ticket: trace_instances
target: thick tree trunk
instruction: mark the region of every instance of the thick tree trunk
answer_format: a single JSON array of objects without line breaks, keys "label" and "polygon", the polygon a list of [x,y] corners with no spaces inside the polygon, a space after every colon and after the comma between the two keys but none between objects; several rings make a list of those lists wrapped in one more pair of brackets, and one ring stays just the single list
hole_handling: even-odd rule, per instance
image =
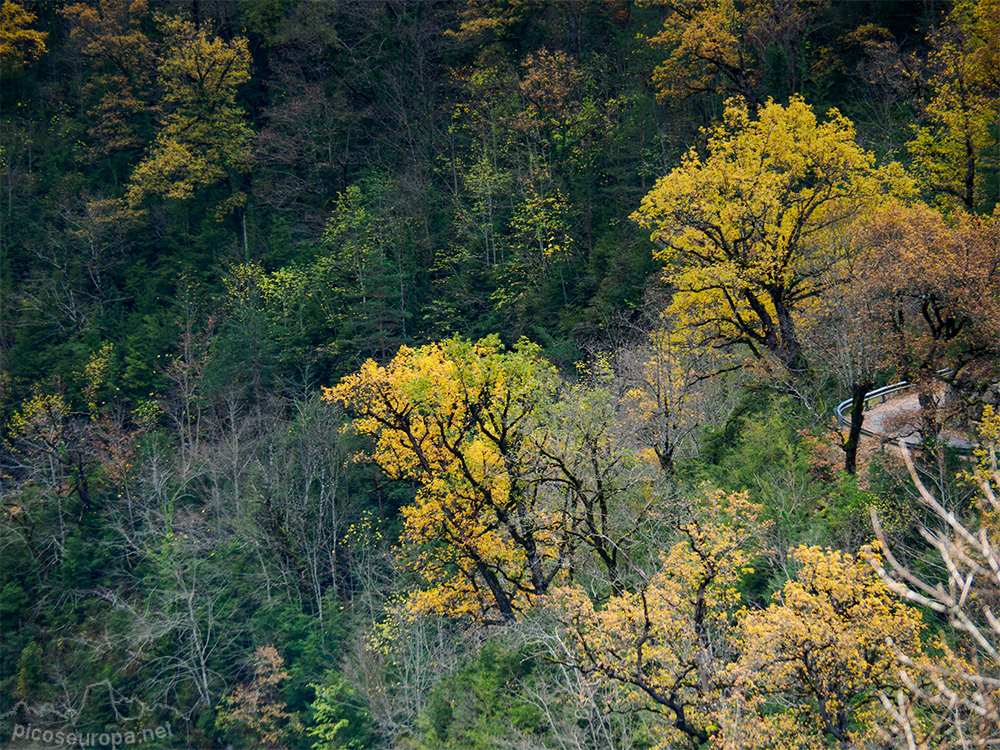
[{"label": "thick tree trunk", "polygon": [[852,398],[852,403],[850,415],[850,426],[848,436],[842,446],[845,453],[845,471],[850,474],[856,474],[856,457],[862,431],[864,416],[865,399],[873,383],[866,381],[854,385],[851,392]]},{"label": "thick tree trunk", "polygon": [[777,320],[779,334],[777,346],[773,351],[792,376],[797,379],[804,377],[807,373],[807,369],[803,360],[802,349],[791,313],[787,306],[783,297],[780,292],[774,291],[771,295]]},{"label": "thick tree trunk", "polygon": [[512,623],[516,618],[515,612],[510,598],[504,589],[495,573],[489,567],[485,562],[478,560],[475,563],[476,569],[490,591],[505,623]]}]

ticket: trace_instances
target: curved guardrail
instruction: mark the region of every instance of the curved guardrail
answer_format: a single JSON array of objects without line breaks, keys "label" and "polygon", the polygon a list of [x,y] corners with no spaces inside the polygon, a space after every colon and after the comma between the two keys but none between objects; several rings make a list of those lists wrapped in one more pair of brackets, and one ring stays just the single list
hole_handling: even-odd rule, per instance
[{"label": "curved guardrail", "polygon": [[[869,392],[865,397],[864,402],[866,410],[870,401],[880,398],[882,403],[885,403],[887,395],[911,387],[913,384],[908,381],[900,381],[900,382],[882,387]],[[853,398],[849,398],[839,403],[835,408],[835,413],[837,417],[839,428],[844,429],[846,425],[850,423],[850,420],[844,416],[844,409],[853,405]],[[872,437],[877,435],[876,434],[862,427],[861,434]]]},{"label": "curved guardrail", "polygon": [[[888,395],[911,387],[915,384],[908,381],[901,381],[874,390],[868,393],[864,400],[865,408],[867,412],[870,402],[879,399],[881,403],[885,403]],[[834,410],[841,430],[850,424],[850,419],[844,415],[845,408],[849,411],[854,399],[850,398],[838,403]],[[967,454],[972,452],[973,446],[951,444],[951,447],[961,453]],[[884,436],[862,427],[860,431],[864,436],[884,438]],[[937,375],[946,375],[952,372],[949,367],[938,371]]]}]

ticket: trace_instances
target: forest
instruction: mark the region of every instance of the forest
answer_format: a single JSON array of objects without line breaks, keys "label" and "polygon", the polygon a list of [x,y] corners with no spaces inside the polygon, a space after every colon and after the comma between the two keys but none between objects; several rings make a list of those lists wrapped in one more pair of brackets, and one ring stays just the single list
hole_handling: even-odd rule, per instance
[{"label": "forest", "polygon": [[870,750],[990,747],[1000,736],[1000,474],[1000,0],[1,0],[0,42],[0,746],[25,750],[68,747],[252,749]]}]

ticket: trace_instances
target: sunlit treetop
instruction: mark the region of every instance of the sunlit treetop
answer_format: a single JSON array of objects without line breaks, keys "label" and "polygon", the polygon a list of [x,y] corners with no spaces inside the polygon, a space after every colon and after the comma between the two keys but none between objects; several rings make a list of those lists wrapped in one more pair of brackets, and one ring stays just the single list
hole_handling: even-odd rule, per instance
[{"label": "sunlit treetop", "polygon": [[5,73],[14,71],[37,60],[46,51],[45,40],[48,34],[29,28],[37,20],[35,15],[29,12],[21,5],[10,0],[5,0],[0,7],[0,72]]},{"label": "sunlit treetop", "polygon": [[660,246],[659,256],[667,263],[667,280],[679,290],[672,307],[681,322],[700,329],[704,344],[747,344],[757,356],[767,351],[793,372],[801,368],[801,347],[795,328],[795,312],[823,292],[827,270],[842,257],[843,248],[836,234],[846,223],[866,214],[893,195],[911,195],[912,183],[897,163],[877,167],[874,156],[856,144],[853,124],[834,109],[823,122],[802,98],[794,96],[786,107],[770,100],[754,117],[745,103],[733,98],[727,104],[723,123],[709,131],[705,157],[692,148],[678,167],[659,180],[633,216]]}]

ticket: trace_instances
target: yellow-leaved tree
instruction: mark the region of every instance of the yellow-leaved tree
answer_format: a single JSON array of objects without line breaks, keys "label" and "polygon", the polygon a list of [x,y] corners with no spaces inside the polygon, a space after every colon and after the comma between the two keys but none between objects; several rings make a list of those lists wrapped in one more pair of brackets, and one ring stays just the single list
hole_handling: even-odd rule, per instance
[{"label": "yellow-leaved tree", "polygon": [[998,136],[998,113],[1000,109],[1000,0],[960,0],[955,2],[943,25],[930,35],[930,74],[928,83],[931,94],[924,107],[923,125],[915,128],[915,136],[909,145],[915,170],[924,187],[934,194],[944,208],[960,208],[971,213],[990,214],[998,202],[997,170],[1000,165],[1000,140]]},{"label": "yellow-leaved tree", "polygon": [[0,74],[15,71],[39,58],[47,50],[44,43],[48,33],[38,31],[29,27],[36,21],[36,17],[21,5],[10,0],[5,0],[0,6]]},{"label": "yellow-leaved tree", "polygon": [[411,480],[420,485],[414,503],[404,509],[403,551],[413,569],[423,578],[426,587],[410,596],[412,610],[487,617],[496,612],[507,622],[549,588],[562,572],[573,540],[563,532],[562,516],[545,502],[528,447],[539,410],[552,401],[558,380],[554,368],[541,358],[538,347],[524,340],[511,351],[505,351],[496,335],[475,343],[456,338],[414,349],[403,347],[385,367],[371,360],[324,395],[327,401],[342,403],[356,414],[355,430],[376,440],[370,458],[392,478]]},{"label": "yellow-leaved tree", "polygon": [[786,107],[770,101],[753,117],[745,103],[729,100],[723,123],[710,131],[705,158],[692,148],[677,168],[659,180],[632,217],[650,231],[667,266],[666,279],[677,289],[669,311],[700,345],[746,345],[756,358],[772,357],[795,377],[805,373],[798,318],[827,287],[829,272],[845,251],[836,231],[894,195],[910,193],[910,181],[896,163],[879,168],[873,155],[856,144],[853,124],[834,109],[823,123],[803,99],[794,96]]},{"label": "yellow-leaved tree", "polygon": [[760,518],[760,505],[750,502],[746,494],[708,491],[689,507],[679,508],[684,517],[676,526],[681,539],[661,555],[657,568],[637,589],[612,596],[602,607],[581,586],[571,585],[555,589],[547,601],[548,609],[564,626],[566,661],[589,676],[627,687],[627,694],[617,711],[651,712],[662,717],[666,733],[662,747],[703,746],[719,734],[718,710],[731,699],[732,667],[737,656],[738,634],[734,624],[741,602],[739,586],[754,556],[760,553],[762,533],[768,523]]},{"label": "yellow-leaved tree", "polygon": [[804,42],[814,20],[828,3],[823,0],[642,0],[641,5],[664,6],[668,14],[661,29],[649,39],[650,44],[667,52],[667,58],[654,70],[653,81],[658,87],[658,98],[661,102],[682,101],[704,94],[738,95],[755,108],[760,102],[759,90],[765,85],[765,78],[787,92],[799,91],[806,67],[803,63]]},{"label": "yellow-leaved tree", "polygon": [[740,747],[828,747],[831,740],[842,747],[860,747],[875,737],[877,725],[886,722],[879,693],[899,686],[897,650],[912,657],[921,653],[922,616],[892,594],[867,563],[846,553],[814,547],[800,547],[791,554],[800,568],[795,580],[788,580],[769,608],[748,614],[743,622],[744,638],[739,667],[744,694],[755,704],[760,718],[754,732],[745,732]]},{"label": "yellow-leaved tree", "polygon": [[[188,200],[197,189],[232,181],[235,176],[249,172],[252,133],[244,111],[236,99],[237,89],[250,79],[250,54],[246,38],[238,37],[228,42],[214,35],[209,27],[176,17],[162,19],[165,42],[158,70],[163,89],[161,122],[156,138],[144,160],[135,168],[128,187],[127,200],[130,208],[136,208],[151,196]],[[233,188],[220,209],[243,205],[246,196]]]},{"label": "yellow-leaved tree", "polygon": [[87,78],[86,90],[88,98],[96,96],[97,100],[89,112],[94,121],[88,131],[90,139],[81,155],[88,161],[94,162],[116,152],[140,151],[147,145],[150,125],[157,113],[154,91],[156,45],[142,30],[149,25],[148,3],[144,0],[101,0],[95,7],[81,2],[65,6],[58,13],[70,23],[70,37],[93,66]]},{"label": "yellow-leaved tree", "polygon": [[392,479],[412,481],[419,487],[414,502],[403,509],[402,560],[422,577],[424,586],[408,598],[411,611],[512,620],[557,584],[586,581],[592,588],[621,594],[627,587],[635,553],[642,554],[642,537],[655,521],[648,511],[655,500],[652,488],[659,471],[656,463],[638,445],[628,403],[607,381],[571,386],[561,382],[554,367],[541,357],[539,347],[525,340],[506,351],[495,335],[477,342],[455,338],[413,349],[404,346],[385,367],[370,360],[359,371],[325,392],[326,401],[343,403],[355,416],[354,429],[375,440],[370,459]]}]

